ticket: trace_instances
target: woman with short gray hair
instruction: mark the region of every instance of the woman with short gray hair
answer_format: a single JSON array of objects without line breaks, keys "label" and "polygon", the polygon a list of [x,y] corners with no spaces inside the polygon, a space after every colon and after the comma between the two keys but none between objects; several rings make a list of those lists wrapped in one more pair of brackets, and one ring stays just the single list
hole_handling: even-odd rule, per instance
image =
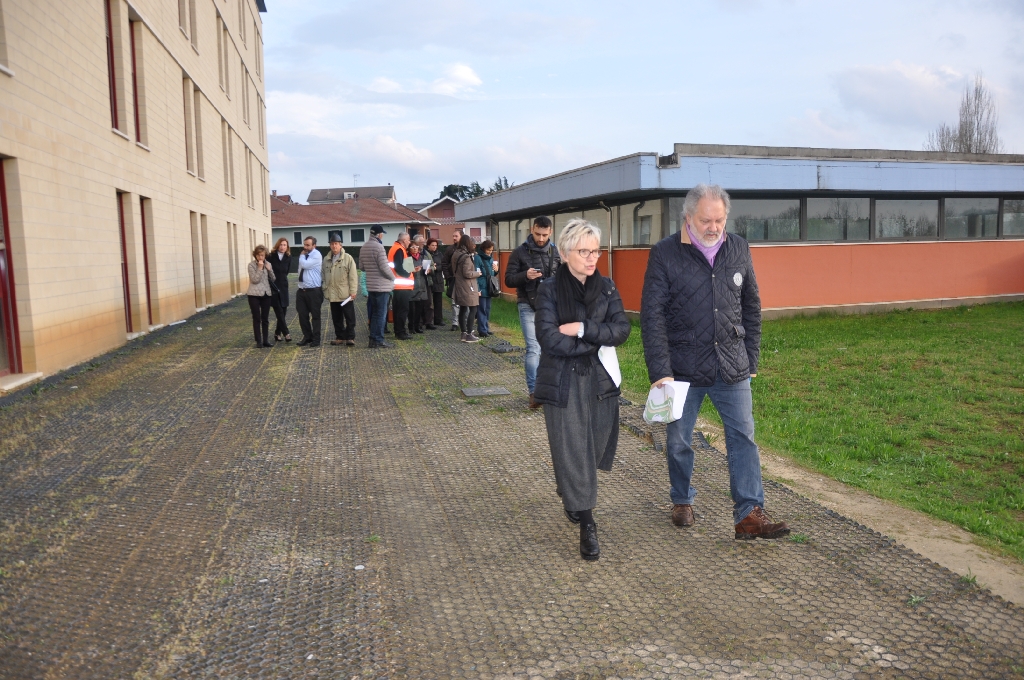
[{"label": "woman with short gray hair", "polygon": [[597,502],[597,470],[610,471],[617,447],[619,421],[618,386],[596,355],[602,346],[618,346],[625,342],[630,332],[630,323],[624,313],[621,298],[613,282],[596,271],[600,253],[600,229],[588,221],[576,219],[567,224],[556,241],[562,262],[553,276],[540,285],[536,304],[536,332],[541,351],[534,396],[543,406],[557,489],[567,518],[580,526],[580,555],[585,560],[597,560],[600,554],[593,511]]}]

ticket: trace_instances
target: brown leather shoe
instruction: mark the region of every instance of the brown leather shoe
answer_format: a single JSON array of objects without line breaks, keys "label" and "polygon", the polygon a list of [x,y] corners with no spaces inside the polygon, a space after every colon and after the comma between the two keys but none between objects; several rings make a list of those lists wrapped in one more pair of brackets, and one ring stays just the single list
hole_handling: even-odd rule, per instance
[{"label": "brown leather shoe", "polygon": [[689,527],[693,525],[695,520],[694,518],[693,509],[691,504],[674,504],[672,511],[672,521],[674,525],[681,527]]},{"label": "brown leather shoe", "polygon": [[529,409],[539,409],[542,405],[541,403],[536,401],[532,392],[529,396]]},{"label": "brown leather shoe", "polygon": [[331,345],[340,345],[344,344],[345,341],[340,339],[335,339],[330,342]]},{"label": "brown leather shoe", "polygon": [[757,538],[768,539],[778,538],[790,534],[790,529],[785,522],[774,522],[770,516],[760,507],[755,507],[741,522],[735,525],[735,538],[741,540],[752,540]]}]

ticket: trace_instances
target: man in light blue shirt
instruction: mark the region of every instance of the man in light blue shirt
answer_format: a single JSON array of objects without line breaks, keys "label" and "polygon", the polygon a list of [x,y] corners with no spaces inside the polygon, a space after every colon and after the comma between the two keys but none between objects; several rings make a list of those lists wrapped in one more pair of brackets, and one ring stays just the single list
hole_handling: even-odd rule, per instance
[{"label": "man in light blue shirt", "polygon": [[303,242],[304,248],[298,259],[298,289],[296,295],[296,310],[304,337],[297,344],[301,346],[318,347],[320,343],[321,319],[321,310],[324,298],[322,288],[322,256],[316,248],[316,239],[308,235]]}]

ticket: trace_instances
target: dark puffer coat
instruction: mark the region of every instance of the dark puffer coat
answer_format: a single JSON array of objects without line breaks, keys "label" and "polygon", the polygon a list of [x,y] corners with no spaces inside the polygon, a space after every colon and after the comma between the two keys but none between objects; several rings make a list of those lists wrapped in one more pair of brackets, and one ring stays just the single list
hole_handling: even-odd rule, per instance
[{"label": "dark puffer coat", "polygon": [[620,391],[598,360],[596,355],[601,346],[617,346],[623,344],[630,334],[631,326],[625,314],[621,298],[614,284],[610,279],[602,277],[603,289],[594,314],[585,321],[583,338],[564,335],[559,330],[557,307],[556,278],[552,277],[545,280],[538,289],[535,312],[536,335],[541,348],[541,357],[537,372],[534,394],[535,401],[564,408],[568,403],[569,381],[566,377],[575,364],[570,358],[593,354],[593,370],[598,371],[598,399],[617,397]]},{"label": "dark puffer coat", "polygon": [[[513,287],[517,289],[517,302],[526,303],[535,308],[539,287],[542,282],[553,276],[561,262],[557,249],[551,241],[547,242],[543,248],[536,246],[532,234],[510,254],[505,270],[504,280],[507,287]],[[526,272],[532,268],[542,272],[542,277],[537,279],[529,279]]]},{"label": "dark puffer coat", "polygon": [[641,323],[645,357],[651,383],[668,376],[700,386],[712,386],[719,371],[725,383],[734,384],[757,372],[761,334],[760,299],[748,242],[731,232],[716,255],[713,269],[698,249],[690,243],[686,229],[665,238],[651,248],[642,294]]}]

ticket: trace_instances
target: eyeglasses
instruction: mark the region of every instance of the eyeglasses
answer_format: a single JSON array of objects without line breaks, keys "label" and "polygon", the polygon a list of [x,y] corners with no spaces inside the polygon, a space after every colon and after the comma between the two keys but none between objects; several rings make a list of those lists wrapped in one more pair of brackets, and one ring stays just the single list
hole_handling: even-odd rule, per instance
[{"label": "eyeglasses", "polygon": [[592,249],[578,249],[574,251],[585,259],[598,258],[600,254],[600,249],[590,250]]}]

